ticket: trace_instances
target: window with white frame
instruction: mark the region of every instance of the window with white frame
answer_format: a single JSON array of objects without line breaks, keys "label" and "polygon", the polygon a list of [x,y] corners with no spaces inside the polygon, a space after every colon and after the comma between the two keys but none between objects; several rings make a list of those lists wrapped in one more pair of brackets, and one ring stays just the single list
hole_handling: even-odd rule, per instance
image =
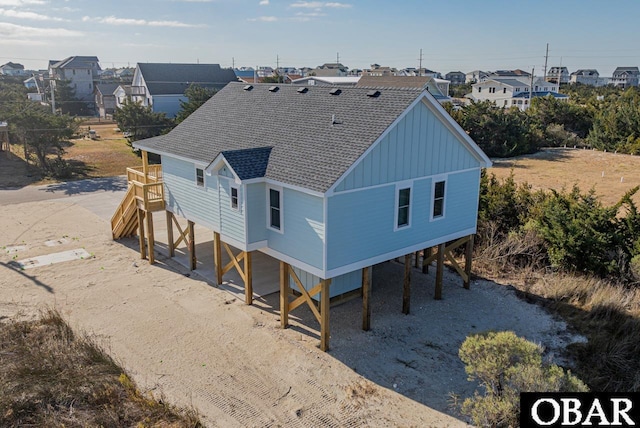
[{"label": "window with white frame", "polygon": [[445,190],[446,180],[439,180],[434,182],[433,190],[432,219],[440,218],[444,216],[445,200]]},{"label": "window with white frame", "polygon": [[200,168],[196,168],[196,182],[197,186],[204,187],[204,173],[203,169]]},{"label": "window with white frame", "polygon": [[231,203],[231,208],[237,210],[238,208],[238,188],[234,187],[232,187],[230,188],[231,192],[231,199],[230,197]]},{"label": "window with white frame", "polygon": [[396,224],[396,228],[401,228],[410,226],[410,214],[411,192],[411,187],[405,187],[403,188],[398,188],[397,193],[397,203]]},{"label": "window with white frame", "polygon": [[280,190],[272,188],[269,188],[269,227],[278,231],[282,231],[282,195]]}]

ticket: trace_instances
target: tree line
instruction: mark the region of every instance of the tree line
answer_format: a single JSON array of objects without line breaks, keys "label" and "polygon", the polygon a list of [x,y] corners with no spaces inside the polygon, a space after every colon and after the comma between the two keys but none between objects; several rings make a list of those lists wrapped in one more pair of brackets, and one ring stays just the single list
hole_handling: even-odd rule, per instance
[{"label": "tree line", "polygon": [[562,91],[570,96],[568,101],[560,101],[552,97],[541,97],[533,98],[529,110],[522,111],[515,107],[507,108],[498,108],[489,101],[475,102],[457,109],[450,104],[444,104],[447,111],[490,157],[508,157],[532,153],[543,147],[587,147],[621,153],[640,154],[640,91],[635,87],[624,89],[609,87],[595,87],[577,84],[563,86]]}]

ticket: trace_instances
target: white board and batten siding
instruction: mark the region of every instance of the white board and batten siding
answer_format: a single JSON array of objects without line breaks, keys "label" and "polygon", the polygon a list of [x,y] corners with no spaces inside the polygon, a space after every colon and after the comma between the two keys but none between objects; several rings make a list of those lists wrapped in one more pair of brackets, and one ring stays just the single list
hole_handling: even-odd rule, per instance
[{"label": "white board and batten siding", "polygon": [[[481,162],[468,146],[424,103],[419,103],[382,138],[334,188],[334,193],[328,198],[327,259],[326,271],[334,275],[339,275],[368,264],[374,264],[449,240],[475,233]],[[410,221],[408,226],[397,227],[398,188],[411,188]],[[444,216],[432,219],[434,183],[438,181],[445,181]]]}]

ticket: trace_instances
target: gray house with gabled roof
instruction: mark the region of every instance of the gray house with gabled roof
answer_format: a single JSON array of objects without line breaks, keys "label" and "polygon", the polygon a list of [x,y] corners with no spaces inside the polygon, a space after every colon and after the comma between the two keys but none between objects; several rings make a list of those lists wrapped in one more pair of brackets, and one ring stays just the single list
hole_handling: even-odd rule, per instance
[{"label": "gray house with gabled roof", "polygon": [[[281,323],[285,327],[289,311],[307,302],[321,324],[321,349],[328,348],[328,313],[330,299],[356,292],[370,293],[371,265],[438,245],[439,272],[448,242],[471,242],[476,226],[481,168],[491,166],[490,160],[426,89],[419,89],[277,85],[231,83],[166,135],[135,142],[135,148],[161,156],[164,207],[170,225],[174,217],[187,218],[190,228],[197,223],[214,231],[216,282],[221,283],[227,270],[236,268],[245,282],[246,303],[252,303],[251,257],[258,251],[280,264],[280,297]],[[408,314],[408,287],[405,273],[403,309]],[[193,248],[193,233],[180,230],[182,238]],[[221,248],[234,257],[223,266]],[[170,251],[173,245],[173,232],[169,233]]]},{"label": "gray house with gabled roof", "polygon": [[174,117],[180,109],[180,101],[186,101],[185,92],[189,86],[193,85],[216,90],[222,89],[227,83],[238,80],[232,68],[226,69],[217,64],[182,64],[160,63],[138,63],[135,70],[131,87],[132,100],[141,103],[145,106],[151,106],[154,112],[164,112],[169,117]]}]

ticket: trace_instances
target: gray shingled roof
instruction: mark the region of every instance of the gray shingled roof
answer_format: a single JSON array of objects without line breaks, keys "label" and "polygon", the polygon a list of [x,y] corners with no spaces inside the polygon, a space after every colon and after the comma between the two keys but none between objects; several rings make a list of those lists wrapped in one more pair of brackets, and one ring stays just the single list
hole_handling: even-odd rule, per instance
[{"label": "gray shingled roof", "polygon": [[341,92],[335,96],[330,93],[335,87],[302,87],[294,85],[280,85],[276,93],[269,90],[271,84],[255,84],[251,90],[244,90],[245,83],[230,83],[167,135],[136,142],[135,146],[150,152],[173,155],[199,162],[211,163],[221,152],[272,147],[264,176],[271,179],[321,192],[326,192],[364,152],[423,91],[418,89],[380,89],[377,97],[366,96],[371,88],[338,87]]},{"label": "gray shingled roof", "polygon": [[150,94],[155,95],[178,94],[184,94],[185,90],[192,84],[210,88],[220,89],[230,82],[238,80],[233,69],[223,69],[217,64],[181,64],[159,63],[138,63],[138,67],[143,76]]},{"label": "gray shingled roof", "polygon": [[103,95],[110,96],[114,95],[114,92],[117,88],[120,85],[116,83],[99,83],[95,85],[97,90],[99,90]]}]

